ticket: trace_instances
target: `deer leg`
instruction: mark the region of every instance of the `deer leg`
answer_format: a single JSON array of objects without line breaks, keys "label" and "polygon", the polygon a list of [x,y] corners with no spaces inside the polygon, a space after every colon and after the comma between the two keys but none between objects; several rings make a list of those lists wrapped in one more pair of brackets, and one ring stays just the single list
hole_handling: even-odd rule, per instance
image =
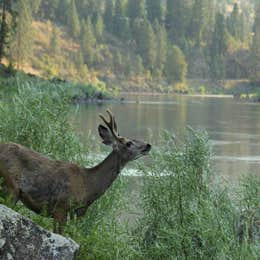
[{"label": "deer leg", "polygon": [[64,230],[64,227],[66,223],[66,219],[67,215],[66,212],[62,211],[56,211],[53,216],[54,220],[53,227],[53,232],[55,233],[62,234]]}]

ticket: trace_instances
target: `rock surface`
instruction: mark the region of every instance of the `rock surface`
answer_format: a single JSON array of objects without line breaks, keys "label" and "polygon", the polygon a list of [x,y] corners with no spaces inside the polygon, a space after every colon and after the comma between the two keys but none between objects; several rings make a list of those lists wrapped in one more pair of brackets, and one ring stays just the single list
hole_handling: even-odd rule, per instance
[{"label": "rock surface", "polygon": [[16,212],[0,204],[0,260],[61,260],[69,260],[74,259],[79,248],[79,245],[72,240],[57,234],[52,233],[38,226],[28,219],[22,216]]}]

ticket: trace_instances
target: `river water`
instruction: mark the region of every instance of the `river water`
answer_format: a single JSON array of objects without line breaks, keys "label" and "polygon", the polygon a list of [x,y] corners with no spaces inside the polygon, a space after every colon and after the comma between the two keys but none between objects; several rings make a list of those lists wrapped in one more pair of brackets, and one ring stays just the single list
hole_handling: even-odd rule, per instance
[{"label": "river water", "polygon": [[125,100],[123,103],[115,102],[99,104],[85,104],[79,105],[73,114],[73,120],[76,126],[76,129],[83,133],[85,139],[90,131],[97,136],[97,127],[100,122],[98,115],[100,113],[105,113],[106,109],[110,108],[116,116],[120,135],[141,140],[148,140],[148,128],[153,132],[152,145],[156,145],[159,133],[164,129],[171,131],[179,138],[183,138],[186,126],[203,129],[208,132],[213,155],[212,160],[212,167],[215,173],[225,177],[230,180],[237,180],[240,175],[247,174],[255,174],[260,175],[260,104],[252,103],[241,103],[227,97],[206,97],[154,95],[125,95]]}]

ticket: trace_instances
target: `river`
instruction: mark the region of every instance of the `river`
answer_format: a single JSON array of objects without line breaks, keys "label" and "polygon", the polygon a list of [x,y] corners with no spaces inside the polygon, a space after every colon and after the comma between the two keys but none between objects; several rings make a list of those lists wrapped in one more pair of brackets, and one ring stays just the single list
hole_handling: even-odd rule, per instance
[{"label": "river", "polygon": [[110,108],[115,115],[118,124],[119,132],[122,136],[143,140],[147,140],[149,128],[153,134],[152,144],[156,145],[159,133],[162,129],[166,129],[174,133],[177,137],[182,138],[185,131],[185,127],[189,126],[206,130],[209,134],[212,151],[212,167],[215,173],[225,177],[229,180],[237,180],[240,175],[247,174],[255,174],[260,175],[260,103],[242,103],[227,97],[206,97],[184,96],[158,95],[125,95],[125,102],[121,103],[117,102],[111,102],[99,104],[85,104],[79,105],[73,115],[73,120],[76,126],[76,129],[83,133],[86,139],[90,130],[97,137],[97,127],[100,122],[98,115],[100,113],[105,113],[106,109]]}]

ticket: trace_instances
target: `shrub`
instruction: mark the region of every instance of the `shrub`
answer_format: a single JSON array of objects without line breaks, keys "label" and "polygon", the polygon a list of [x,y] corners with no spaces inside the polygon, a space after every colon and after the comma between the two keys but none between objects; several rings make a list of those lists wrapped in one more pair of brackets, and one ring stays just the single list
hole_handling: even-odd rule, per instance
[{"label": "shrub", "polygon": [[[245,236],[243,243],[239,243],[237,230],[234,225],[240,212],[235,206],[226,187],[212,184],[209,165],[210,153],[207,135],[201,131],[195,131],[188,128],[184,143],[177,144],[176,139],[167,132],[164,135],[162,144],[160,144],[161,149],[154,149],[152,156],[153,163],[148,166],[141,165],[141,169],[145,175],[142,194],[143,200],[142,207],[143,211],[143,215],[134,234],[139,245],[141,254],[146,259],[219,259],[229,258],[236,259],[240,256],[247,257],[243,259],[252,259],[256,254],[256,250],[251,250],[255,246],[250,244]],[[254,202],[259,196],[251,186],[248,191],[251,199],[250,204],[255,206]],[[249,245],[245,250],[245,244]]]}]

